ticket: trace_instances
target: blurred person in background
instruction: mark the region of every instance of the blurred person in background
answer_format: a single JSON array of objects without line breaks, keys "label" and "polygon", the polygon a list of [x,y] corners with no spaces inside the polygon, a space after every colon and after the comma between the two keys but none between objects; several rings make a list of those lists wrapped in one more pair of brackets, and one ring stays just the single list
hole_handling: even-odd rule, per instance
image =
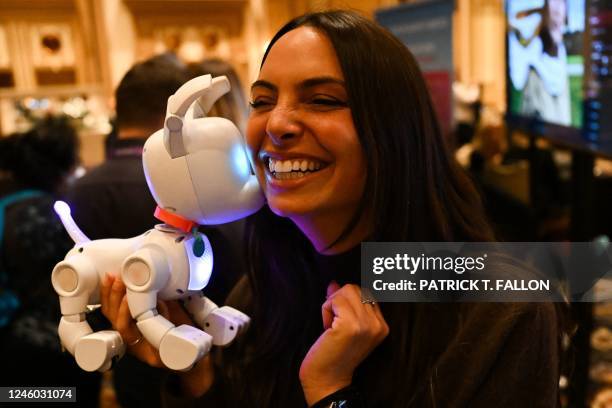
[{"label": "blurred person in background", "polygon": [[472,150],[468,159],[469,169],[475,181],[484,195],[487,212],[493,223],[497,234],[501,239],[509,241],[548,240],[554,241],[567,239],[569,229],[568,206],[568,186],[561,178],[559,169],[555,161],[554,150],[541,142],[530,148],[528,139],[515,135],[510,144],[508,138],[508,130],[504,125],[499,113],[491,109],[484,109],[483,119],[476,130],[474,140],[470,143]]},{"label": "blurred person in background", "polygon": [[126,238],[138,235],[154,226],[158,221],[152,216],[156,205],[147,186],[141,159],[143,146],[147,138],[158,129],[162,128],[165,116],[167,99],[188,79],[183,65],[172,54],[163,54],[140,63],[131,68],[121,81],[115,93],[116,104],[115,137],[109,146],[108,159],[78,180],[67,193],[67,198],[71,207],[73,216],[82,231],[91,239],[112,238]]},{"label": "blurred person in background", "polygon": [[191,77],[196,77],[201,75],[210,74],[214,77],[225,75],[230,81],[231,90],[216,102],[207,116],[217,116],[226,118],[234,122],[243,134],[246,129],[246,123],[248,116],[248,108],[241,81],[233,67],[227,62],[217,58],[204,59],[201,63],[188,64],[188,69]]},{"label": "blurred person in background", "polygon": [[2,386],[77,386],[77,406],[98,407],[100,373],[87,373],[81,370],[70,355],[62,352],[57,332],[58,323],[61,315],[58,298],[50,283],[50,274],[55,264],[61,260],[73,244],[53,210],[55,197],[78,162],[78,139],[75,131],[64,118],[49,117],[42,120],[27,132],[0,138],[0,351],[0,366],[5,374]]},{"label": "blurred person in background", "polygon": [[454,144],[456,149],[460,149],[463,146],[471,142],[475,133],[480,120],[481,111],[483,107],[482,102],[482,84],[473,84],[455,81],[452,86],[453,93],[454,109],[453,113],[456,125],[454,131]]}]

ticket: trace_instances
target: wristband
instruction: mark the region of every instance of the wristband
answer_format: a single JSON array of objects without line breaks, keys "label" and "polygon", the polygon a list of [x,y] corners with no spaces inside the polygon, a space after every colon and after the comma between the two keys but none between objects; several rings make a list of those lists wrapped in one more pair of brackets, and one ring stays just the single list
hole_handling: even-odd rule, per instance
[{"label": "wristband", "polygon": [[353,386],[349,385],[325,397],[310,407],[313,408],[364,408],[365,406],[360,394],[355,390]]}]

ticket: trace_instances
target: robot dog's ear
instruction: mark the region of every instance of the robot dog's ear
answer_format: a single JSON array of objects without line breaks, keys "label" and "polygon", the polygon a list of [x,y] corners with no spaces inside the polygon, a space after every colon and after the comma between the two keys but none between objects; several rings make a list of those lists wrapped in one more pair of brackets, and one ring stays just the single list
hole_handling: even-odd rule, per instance
[{"label": "robot dog's ear", "polygon": [[215,103],[219,98],[225,94],[230,91],[231,86],[229,81],[226,76],[221,76],[213,79],[210,86],[206,92],[196,99],[201,110],[204,115],[207,115],[210,110]]},{"label": "robot dog's ear", "polygon": [[230,90],[230,83],[226,76],[222,76],[212,79],[212,75],[205,75],[194,78],[183,85],[168,99],[167,111],[164,128],[164,144],[170,156],[174,158],[186,155],[186,151],[183,139],[182,129],[185,116],[189,108],[200,97],[199,103],[200,107],[204,113],[208,112],[217,99],[226,93]]}]

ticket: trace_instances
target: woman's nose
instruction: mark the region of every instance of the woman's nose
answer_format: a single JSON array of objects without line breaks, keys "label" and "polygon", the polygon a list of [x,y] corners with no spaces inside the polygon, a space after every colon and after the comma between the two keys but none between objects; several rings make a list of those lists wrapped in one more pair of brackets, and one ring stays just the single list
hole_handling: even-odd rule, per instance
[{"label": "woman's nose", "polygon": [[289,107],[277,106],[271,111],[266,124],[266,132],[267,134],[275,145],[281,145],[289,143],[296,140],[302,134],[302,126],[297,115],[295,109]]}]

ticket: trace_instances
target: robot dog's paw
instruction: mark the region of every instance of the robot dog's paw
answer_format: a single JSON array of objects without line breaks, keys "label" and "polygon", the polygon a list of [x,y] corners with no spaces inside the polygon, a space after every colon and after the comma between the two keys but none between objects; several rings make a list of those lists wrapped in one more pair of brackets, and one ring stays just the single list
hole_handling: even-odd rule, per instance
[{"label": "robot dog's paw", "polygon": [[213,336],[213,344],[217,346],[228,346],[235,338],[239,334],[246,331],[250,322],[250,318],[243,313],[229,306],[223,306],[223,307],[216,309],[209,314],[204,321],[204,330]]},{"label": "robot dog's paw", "polygon": [[87,335],[80,339],[77,344],[75,350],[75,357],[78,364],[83,370],[91,372],[96,371],[105,371],[111,368],[113,360],[122,357],[125,351],[125,346],[120,335],[117,331],[105,330]]},{"label": "robot dog's paw", "polygon": [[198,329],[188,325],[182,325],[169,330],[163,337],[160,344],[159,351],[162,362],[170,369],[183,371],[189,369],[205,355],[209,352],[212,345],[212,337],[208,334]]}]

